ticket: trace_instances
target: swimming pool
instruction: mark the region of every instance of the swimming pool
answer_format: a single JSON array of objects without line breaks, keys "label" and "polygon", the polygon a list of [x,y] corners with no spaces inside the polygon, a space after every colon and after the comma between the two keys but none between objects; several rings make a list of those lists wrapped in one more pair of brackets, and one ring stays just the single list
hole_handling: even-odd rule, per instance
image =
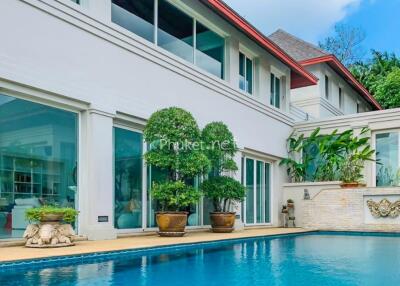
[{"label": "swimming pool", "polygon": [[398,285],[400,281],[400,235],[357,234],[317,232],[315,233],[259,238],[159,248],[150,250],[140,250],[80,256],[8,265],[0,264],[0,285],[111,285],[135,285],[147,286],[170,285],[200,286],[205,285],[231,286],[286,285],[364,285]]}]

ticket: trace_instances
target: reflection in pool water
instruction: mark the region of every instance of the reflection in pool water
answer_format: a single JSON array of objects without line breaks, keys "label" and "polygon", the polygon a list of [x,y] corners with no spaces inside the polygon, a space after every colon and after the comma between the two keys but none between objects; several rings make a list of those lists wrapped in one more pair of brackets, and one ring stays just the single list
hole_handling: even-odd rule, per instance
[{"label": "reflection in pool water", "polygon": [[400,236],[367,236],[332,234],[313,234],[269,239],[255,239],[238,242],[197,246],[189,248],[159,250],[149,255],[137,254],[122,255],[114,260],[93,261],[81,264],[62,266],[51,268],[8,271],[0,272],[0,285],[147,285],[151,286],[164,285],[242,285],[380,285],[383,280],[386,285],[396,285],[400,280]]}]

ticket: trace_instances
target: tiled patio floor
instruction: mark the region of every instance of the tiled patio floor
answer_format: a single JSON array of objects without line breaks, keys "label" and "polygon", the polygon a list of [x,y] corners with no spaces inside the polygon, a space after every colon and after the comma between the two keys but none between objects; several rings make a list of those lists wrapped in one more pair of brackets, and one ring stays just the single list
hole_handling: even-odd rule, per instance
[{"label": "tiled patio floor", "polygon": [[190,232],[185,237],[177,238],[162,238],[155,235],[120,238],[115,240],[97,241],[78,241],[74,247],[46,249],[36,249],[21,247],[6,247],[0,248],[0,262],[28,259],[43,258],[55,256],[63,256],[90,253],[131,249],[152,247],[179,244],[203,242],[215,241],[229,239],[255,237],[282,234],[300,233],[309,231],[299,228],[264,228],[260,229],[249,229],[228,234],[216,234],[208,231],[196,232]]}]

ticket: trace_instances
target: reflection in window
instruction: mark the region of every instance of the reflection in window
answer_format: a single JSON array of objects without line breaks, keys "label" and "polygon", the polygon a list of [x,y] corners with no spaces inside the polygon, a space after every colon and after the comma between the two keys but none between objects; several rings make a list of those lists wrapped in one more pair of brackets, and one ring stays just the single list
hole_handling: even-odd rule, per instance
[{"label": "reflection in window", "polygon": [[164,0],[160,0],[158,10],[158,45],[170,52],[188,61],[193,63],[194,43],[193,30],[194,20],[190,17],[171,4]]},{"label": "reflection in window", "polygon": [[224,50],[225,40],[221,37],[207,28],[203,25],[196,21],[196,65],[209,72],[221,78],[223,78],[224,69],[223,65],[224,61]]},{"label": "reflection in window", "polygon": [[244,91],[250,94],[252,94],[253,90],[253,61],[245,56],[243,53],[239,53],[239,88]]},{"label": "reflection in window", "polygon": [[114,168],[115,186],[115,227],[119,229],[125,229],[142,228],[142,145],[143,143],[142,134],[119,128],[114,128],[114,133],[115,147],[114,156],[115,164]]},{"label": "reflection in window", "polygon": [[138,35],[144,38],[149,41],[154,41],[154,0],[112,0],[112,22],[113,22]]},{"label": "reflection in window", "polygon": [[390,133],[376,134],[376,159],[378,160],[378,164],[376,164],[376,186],[400,186],[400,154],[399,150],[400,146],[400,133],[396,132]]},{"label": "reflection in window", "polygon": [[15,237],[21,237],[29,221],[25,220],[25,210],[43,205],[57,205],[63,207],[75,207],[77,196],[77,114],[35,103],[11,97],[0,95],[0,238]]}]

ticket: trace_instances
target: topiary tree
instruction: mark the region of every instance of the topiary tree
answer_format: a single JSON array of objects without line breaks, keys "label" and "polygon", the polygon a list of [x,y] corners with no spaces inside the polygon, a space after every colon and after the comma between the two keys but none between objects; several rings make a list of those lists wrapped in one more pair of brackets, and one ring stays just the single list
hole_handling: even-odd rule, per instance
[{"label": "topiary tree", "polygon": [[234,160],[234,157],[238,149],[237,148],[233,135],[225,124],[221,122],[212,122],[205,126],[202,132],[202,141],[204,145],[204,153],[211,162],[211,171],[209,175],[209,179],[203,182],[201,188],[207,198],[212,199],[215,212],[225,212],[229,211],[231,204],[235,202],[243,201],[245,196],[245,188],[238,182],[234,179],[223,174],[232,173],[238,170],[237,165]]},{"label": "topiary tree", "polygon": [[154,183],[152,187],[152,195],[159,203],[162,211],[180,211],[197,202],[202,194],[192,186],[188,185],[187,181],[207,172],[209,168],[209,161],[200,148],[200,131],[196,122],[192,115],[188,112],[180,108],[174,107],[158,110],[150,118],[144,132],[144,139],[149,145],[149,149],[144,156],[147,164],[157,167],[168,174],[167,180],[162,183]]}]

